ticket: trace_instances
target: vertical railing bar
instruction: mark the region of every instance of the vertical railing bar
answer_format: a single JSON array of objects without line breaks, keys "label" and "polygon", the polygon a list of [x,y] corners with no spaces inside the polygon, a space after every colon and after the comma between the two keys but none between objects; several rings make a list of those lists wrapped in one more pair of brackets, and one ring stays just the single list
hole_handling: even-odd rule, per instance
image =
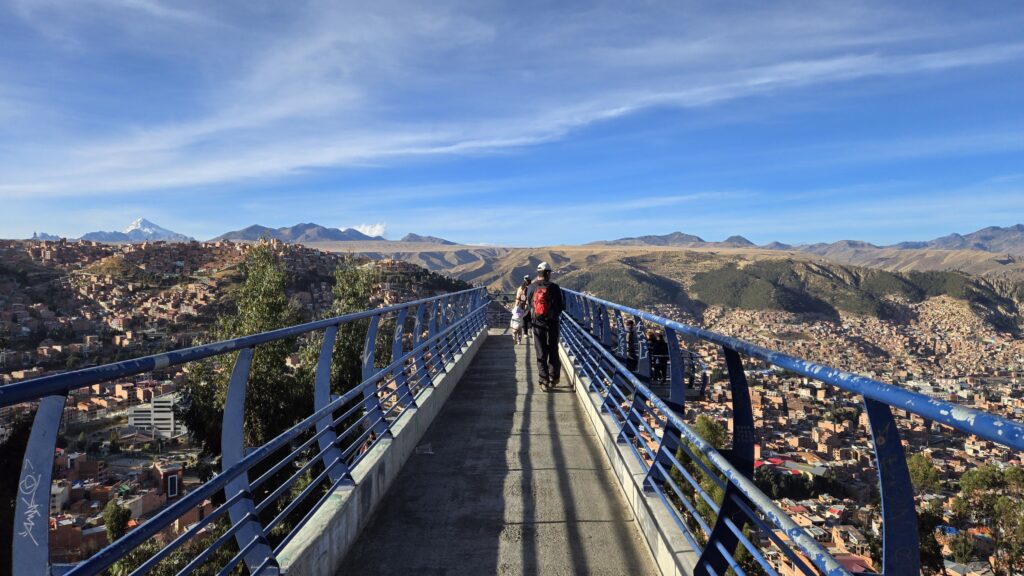
[{"label": "vertical railing bar", "polygon": [[[314,412],[323,408],[331,403],[331,374],[334,348],[337,340],[338,326],[331,326],[326,329],[317,363],[314,385]],[[322,458],[325,463],[340,456],[340,450],[336,447],[337,437],[331,417],[329,415],[317,422],[316,429],[318,433],[330,428],[328,432],[324,433],[318,440],[318,445],[323,454]],[[349,475],[347,467],[343,469],[332,469],[331,482],[337,482],[342,478]]]},{"label": "vertical railing bar", "polygon": [[921,568],[919,551],[918,522],[912,486],[900,433],[889,407],[885,404],[865,397],[864,403],[869,422],[876,460],[881,503],[882,525],[882,573],[887,574],[918,574]]},{"label": "vertical railing bar", "polygon": [[[226,471],[241,460],[245,455],[244,437],[245,419],[245,405],[248,380],[255,349],[250,347],[239,351],[229,382],[222,423],[222,471]],[[225,499],[231,499],[241,492],[247,496],[230,507],[228,512],[233,525],[245,522],[245,526],[239,529],[235,536],[239,548],[243,548],[252,543],[245,555],[245,562],[251,571],[262,564],[272,553],[262,526],[257,517],[251,493],[248,470],[229,481],[224,489]]]},{"label": "vertical railing bar", "polygon": [[57,438],[66,401],[66,395],[51,395],[40,399],[33,422],[21,467],[13,521],[12,564],[13,573],[18,576],[30,574],[47,574],[49,570],[49,526],[50,490]]}]

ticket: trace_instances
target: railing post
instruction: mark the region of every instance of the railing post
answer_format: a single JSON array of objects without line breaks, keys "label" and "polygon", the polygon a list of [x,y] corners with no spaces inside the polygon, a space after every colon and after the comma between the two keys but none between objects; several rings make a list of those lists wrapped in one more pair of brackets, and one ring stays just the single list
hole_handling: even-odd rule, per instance
[{"label": "railing post", "polygon": [[672,469],[674,465],[671,460],[666,454],[666,450],[670,450],[667,446],[666,440],[670,437],[674,439],[677,444],[682,442],[680,432],[670,423],[670,419],[666,418],[661,437],[659,439],[655,457],[646,475],[642,486],[645,491],[650,491],[654,490],[656,481],[664,481],[663,475],[656,465],[660,464],[668,470]]},{"label": "railing post", "polygon": [[[743,369],[742,360],[735,350],[723,347],[730,383],[733,413],[733,448],[728,451],[720,451],[739,472],[749,479],[753,476],[755,442],[753,416],[748,386]],[[703,574],[708,572],[709,567],[715,574],[724,574],[729,567],[729,562],[717,545],[718,543],[729,555],[734,555],[739,540],[726,523],[728,517],[741,532],[749,520],[735,500],[745,498],[732,481],[728,481],[718,515],[707,542],[695,568],[695,573]]]},{"label": "railing post", "polygon": [[[408,384],[408,379],[406,371],[407,367],[404,364],[396,368],[396,372],[392,375],[395,380],[397,393],[396,394],[405,407],[416,406],[415,398],[411,394]],[[403,308],[399,310],[392,344],[392,362],[396,361],[405,354],[404,347],[404,337],[405,325],[407,317],[407,308]]]},{"label": "railing post", "polygon": [[645,325],[643,319],[637,319],[635,324],[637,347],[637,371],[640,376],[649,380],[652,374],[652,362],[650,354],[650,344],[647,338]]},{"label": "railing post", "polygon": [[918,523],[912,486],[900,434],[888,405],[865,397],[864,402],[870,425],[878,470],[882,517],[883,545],[882,574],[920,574],[919,541],[917,527]]},{"label": "railing post", "polygon": [[612,341],[611,326],[607,308],[603,306],[600,307],[601,313],[601,344],[607,349],[611,349],[613,343]]},{"label": "railing post", "polygon": [[675,410],[685,415],[685,401],[686,393],[683,380],[684,370],[682,355],[680,349],[680,344],[675,330],[665,326],[664,331],[668,352],[668,367],[670,382],[670,396],[667,404]]},{"label": "railing post", "polygon": [[590,334],[596,338],[600,338],[600,334],[599,331],[600,327],[598,307],[597,303],[590,299],[588,299],[586,308],[587,312],[587,319],[588,323],[587,327]]},{"label": "railing post", "polygon": [[[244,436],[245,405],[248,378],[254,353],[253,347],[240,350],[229,381],[222,426],[222,472],[237,464],[245,455]],[[248,472],[244,472],[228,482],[224,489],[225,498],[229,500],[239,494],[246,495],[230,507],[229,516],[233,525],[245,524],[234,534],[239,549],[244,549],[254,541],[258,541],[243,558],[252,573],[270,557],[272,567],[277,567],[276,560],[271,558],[272,552],[262,525],[258,518],[252,497]]]},{"label": "railing post", "polygon": [[[423,332],[425,321],[425,313],[426,303],[420,303],[416,309],[414,327],[413,347],[415,348],[424,342]],[[419,386],[429,385],[430,379],[429,371],[424,360],[424,356],[427,352],[426,347],[414,356],[415,373],[418,379],[422,378],[426,379],[426,383],[422,382],[418,382]]]},{"label": "railing post", "polygon": [[377,314],[370,318],[369,324],[363,350],[362,381],[364,385],[363,391],[364,409],[368,422],[373,423],[374,434],[378,436],[390,434],[390,426],[383,418],[380,401],[379,390],[384,380],[380,380],[370,385],[365,384],[375,373],[375,359],[376,341],[381,315]]},{"label": "railing post", "polygon": [[618,309],[613,309],[613,321],[614,321],[617,333],[616,342],[616,350],[619,357],[624,359],[628,357],[629,350],[628,347],[628,334],[621,313]]},{"label": "railing post", "polygon": [[[314,386],[314,410],[318,411],[331,403],[331,389],[330,385],[333,351],[339,326],[334,325],[326,328],[317,364]],[[328,415],[317,422],[316,429],[319,433],[330,427],[330,431],[324,433],[318,440],[318,445],[323,454],[322,461],[326,467],[337,461],[330,470],[328,474],[332,484],[349,475],[349,470],[346,464],[342,460],[342,452],[336,445],[337,439],[332,416]]]},{"label": "railing post", "polygon": [[[438,333],[441,334],[448,328],[449,324],[450,305],[449,296],[445,296],[437,300],[440,310],[438,326]],[[447,365],[452,358],[451,343],[451,333],[439,338],[439,348],[443,365]]]},{"label": "railing post", "polygon": [[13,574],[19,576],[32,574],[49,575],[49,548],[48,544],[50,496],[54,455],[59,428],[66,401],[66,395],[44,396],[39,402],[26,448],[19,481],[14,518],[12,556]]},{"label": "railing post", "polygon": [[435,365],[436,369],[436,373],[443,373],[446,371],[445,366],[445,361],[440,352],[440,347],[436,338],[437,332],[437,318],[439,310],[439,300],[434,299],[431,303],[428,322],[428,338],[434,339],[429,347],[432,351],[432,361]]},{"label": "railing post", "polygon": [[[635,433],[629,429],[628,425],[633,417],[638,395],[632,384],[622,375],[618,373],[613,366],[611,371],[613,386],[618,382],[624,384],[628,384],[628,388],[632,391],[630,393],[628,406],[625,412],[625,416],[620,425],[620,430],[617,439],[620,442],[625,442],[635,437]],[[620,389],[625,387],[620,384]],[[613,396],[609,393],[609,397]]]}]

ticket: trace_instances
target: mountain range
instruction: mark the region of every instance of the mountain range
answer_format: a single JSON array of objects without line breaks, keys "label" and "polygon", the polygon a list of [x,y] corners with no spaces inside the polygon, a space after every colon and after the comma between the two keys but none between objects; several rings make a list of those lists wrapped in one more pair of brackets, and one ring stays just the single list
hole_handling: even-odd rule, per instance
[{"label": "mountain range", "polygon": [[[288,243],[312,244],[330,242],[373,241],[388,241],[381,236],[371,236],[352,228],[341,229],[325,227],[314,223],[300,223],[293,226],[277,228],[254,225],[238,230],[228,232],[214,238],[210,241],[225,240],[243,242],[254,242],[264,238],[275,239]],[[133,221],[124,231],[99,231],[86,233],[79,239],[105,243],[140,243],[148,241],[185,242],[195,241],[191,237],[166,229],[144,218]],[[411,233],[403,237],[399,242],[441,245],[456,245],[455,242],[433,236],[424,236]],[[44,232],[36,232],[31,239],[45,241],[58,241],[62,237]]]},{"label": "mountain range", "polygon": [[259,225],[253,225],[243,229],[225,233],[212,239],[214,241],[226,240],[247,242],[256,241],[264,238],[275,239],[288,243],[308,243],[342,241],[363,241],[386,240],[382,237],[367,235],[353,228],[342,229],[325,227],[314,223],[300,223],[289,227],[271,228]]},{"label": "mountain range", "polygon": [[[842,240],[831,243],[800,244],[795,246],[778,242],[773,242],[759,247],[763,249],[776,250],[795,250],[825,256],[841,251],[894,249],[899,250],[970,250],[1017,255],[1024,255],[1024,223],[1006,227],[990,226],[974,232],[962,235],[954,233],[927,241],[908,241],[888,246],[881,246],[858,240]],[[742,236],[734,235],[720,242],[709,242],[697,236],[677,231],[663,235],[651,235],[621,238],[616,240],[592,242],[588,245],[623,246],[728,247],[756,247],[753,243]]]},{"label": "mountain range", "polygon": [[[98,231],[85,234],[81,237],[82,240],[106,243],[140,243],[148,241],[189,242],[195,240],[190,237],[164,228],[144,218],[139,218],[134,221],[122,231]],[[44,232],[35,234],[34,239],[51,241],[60,240],[57,236],[51,235]]]}]

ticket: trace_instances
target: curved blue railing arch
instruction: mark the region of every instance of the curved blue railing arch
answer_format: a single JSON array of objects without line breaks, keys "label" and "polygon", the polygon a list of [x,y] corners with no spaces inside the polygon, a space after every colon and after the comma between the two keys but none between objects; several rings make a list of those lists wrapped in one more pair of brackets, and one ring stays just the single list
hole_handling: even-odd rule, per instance
[{"label": "curved blue railing arch", "polygon": [[[805,574],[817,573],[792,551],[799,550],[820,572],[831,575],[848,573],[815,540],[791,521],[752,481],[755,434],[750,400],[741,354],[860,396],[868,416],[877,463],[883,522],[883,574],[919,574],[920,566],[916,511],[905,455],[891,410],[892,406],[1015,450],[1024,452],[1024,424],[971,408],[938,400],[903,388],[771,350],[740,340],[564,288],[566,307],[562,322],[562,340],[570,356],[590,382],[590,389],[603,397],[602,409],[619,420],[620,440],[631,443],[635,457],[648,472],[644,487],[658,494],[692,547],[700,552],[696,574],[722,574],[729,568],[743,574],[734,557],[738,546],[744,547],[769,574],[778,573],[743,533],[743,527],[751,525],[777,544],[790,561]],[[721,454],[705,443],[679,416],[686,397],[683,385],[682,345],[680,336],[718,345],[723,349],[732,395],[734,432],[732,449]],[[650,327],[664,332],[669,345],[670,398],[666,403],[611,353],[614,340],[613,329],[621,329],[623,315],[634,318],[639,333]],[[673,454],[680,450],[725,492],[721,502],[714,502]],[[683,492],[676,478],[684,480],[715,513],[715,526],[707,526],[697,513],[696,506]],[[782,529],[792,546],[773,534],[774,529]],[[712,462],[708,468],[697,454]],[[689,527],[696,523],[700,535]]]},{"label": "curved blue railing arch", "polygon": [[[217,573],[228,574],[243,562],[251,574],[278,572],[276,557],[336,487],[352,482],[351,472],[374,445],[390,435],[392,423],[403,410],[414,409],[421,393],[432,386],[435,377],[486,328],[487,295],[482,287],[449,294],[340,316],[221,342],[0,386],[0,406],[39,401],[22,467],[14,521],[13,565],[14,576],[50,574],[47,519],[56,439],[68,393],[84,387],[230,353],[238,353],[229,381],[222,426],[222,471],[82,563],[69,567],[68,575],[97,575],[150,539],[194,507],[223,491],[224,502],[140,565],[132,574],[145,573],[222,517],[231,517],[231,527],[178,573],[191,574],[230,540],[235,540],[239,551]],[[274,439],[259,447],[245,447],[242,439],[245,393],[255,346],[319,332],[324,334],[315,372],[313,413]],[[335,339],[340,326],[365,319],[369,323],[363,350],[363,381],[340,397],[330,396],[330,372]],[[267,535],[324,484],[331,488],[279,542],[271,543]],[[384,318],[395,320],[391,363],[381,369],[374,366],[378,328]],[[264,523],[265,513],[305,474],[319,464],[324,469],[270,521]],[[300,463],[298,470],[259,501],[254,501],[254,491],[291,463]],[[249,471],[278,451],[292,447],[289,456],[273,465],[258,478],[249,478]],[[406,319],[414,318],[411,348],[405,349]],[[305,459],[306,450],[318,450],[311,458]]]}]

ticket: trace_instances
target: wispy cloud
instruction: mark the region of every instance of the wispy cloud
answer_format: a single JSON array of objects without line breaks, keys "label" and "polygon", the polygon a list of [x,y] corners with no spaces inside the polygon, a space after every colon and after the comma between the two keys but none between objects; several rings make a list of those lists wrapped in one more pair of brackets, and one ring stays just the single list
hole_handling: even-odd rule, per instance
[{"label": "wispy cloud", "polygon": [[[346,6],[317,2],[299,3],[282,10],[251,8],[231,23],[207,3],[168,4],[153,0],[94,0],[60,11],[56,3],[17,1],[14,6],[25,20],[52,37],[71,39],[86,54],[126,51],[137,46],[136,25],[159,29],[144,45],[152,58],[170,67],[200,70],[200,82],[169,104],[181,106],[169,114],[144,109],[135,115],[111,116],[101,135],[68,127],[39,126],[41,132],[53,128],[53,146],[28,146],[0,160],[0,197],[26,197],[138,192],[263,181],[329,168],[371,166],[411,158],[488,154],[555,141],[581,128],[655,107],[697,108],[812,86],[998,64],[1022,59],[1024,43],[990,43],[972,35],[950,43],[949,28],[941,16],[913,20],[885,5],[807,9],[800,7],[702,14],[666,7],[639,14],[629,6],[611,6],[522,23],[514,12],[453,3],[386,2]],[[69,80],[78,90],[96,90],[87,74]],[[119,96],[97,92],[91,96],[115,105]],[[114,27],[123,35],[99,39],[96,33]],[[97,12],[120,17],[97,23]],[[947,40],[948,48],[934,48],[934,38]],[[36,91],[45,102],[48,87]]]}]

